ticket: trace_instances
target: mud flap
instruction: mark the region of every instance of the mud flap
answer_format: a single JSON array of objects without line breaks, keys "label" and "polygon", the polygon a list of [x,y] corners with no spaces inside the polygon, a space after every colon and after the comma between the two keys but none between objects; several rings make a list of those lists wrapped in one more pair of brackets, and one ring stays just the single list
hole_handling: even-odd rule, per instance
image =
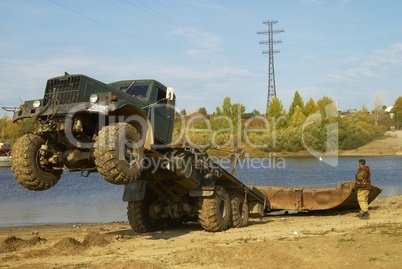
[{"label": "mud flap", "polygon": [[[206,197],[211,196],[213,195],[215,191],[216,181],[217,177],[210,173],[205,175],[200,179],[200,183],[197,189],[189,190],[189,195],[192,197]],[[198,176],[198,172],[197,174],[194,176]]]},{"label": "mud flap", "polygon": [[265,205],[261,203],[252,201],[249,201],[248,203],[250,211],[250,212],[249,216],[253,218],[263,217],[264,215],[264,211]]},{"label": "mud flap", "polygon": [[141,201],[144,199],[145,195],[146,186],[146,182],[142,180],[136,180],[136,181],[126,184],[125,187],[123,195],[123,200],[124,202],[135,201]]}]

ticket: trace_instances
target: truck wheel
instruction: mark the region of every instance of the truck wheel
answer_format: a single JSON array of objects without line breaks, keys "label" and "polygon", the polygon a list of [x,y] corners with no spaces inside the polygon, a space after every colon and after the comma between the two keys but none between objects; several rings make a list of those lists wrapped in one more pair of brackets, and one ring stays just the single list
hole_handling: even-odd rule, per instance
[{"label": "truck wheel", "polygon": [[240,192],[236,191],[229,193],[231,202],[232,221],[231,226],[235,228],[238,227],[242,227],[247,226],[249,218],[249,208],[247,203],[245,203],[245,199],[244,195]]},{"label": "truck wheel", "polygon": [[229,196],[225,188],[221,186],[217,185],[215,191],[213,195],[209,197],[199,197],[199,203],[198,216],[202,227],[207,231],[211,232],[215,232],[225,230],[229,227],[231,219],[231,205]]},{"label": "truck wheel", "polygon": [[127,123],[118,123],[111,126],[105,126],[100,130],[95,142],[95,151],[94,149],[95,162],[98,171],[105,180],[113,184],[126,184],[135,181],[140,175],[142,171],[143,151],[143,147],[140,136],[136,129],[131,125]]},{"label": "truck wheel", "polygon": [[[19,138],[14,144],[11,165],[14,177],[17,181],[20,184],[26,189],[38,191],[48,189],[56,184],[60,178],[63,170],[53,170],[53,164],[40,164],[40,154],[41,146],[46,144],[46,140],[41,136],[33,134],[26,134]],[[48,150],[45,157],[49,158],[53,155],[51,145],[48,145]]]},{"label": "truck wheel", "polygon": [[152,191],[147,190],[144,197],[143,201],[132,201],[128,202],[127,213],[129,223],[131,227],[134,232],[141,233],[152,232],[158,230],[163,229],[166,223],[167,219],[162,219],[155,210],[155,206],[157,202],[157,195]]}]

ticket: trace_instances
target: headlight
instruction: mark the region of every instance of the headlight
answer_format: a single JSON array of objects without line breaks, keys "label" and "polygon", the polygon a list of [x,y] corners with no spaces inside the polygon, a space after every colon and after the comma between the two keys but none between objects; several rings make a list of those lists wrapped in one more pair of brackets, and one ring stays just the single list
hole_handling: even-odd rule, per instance
[{"label": "headlight", "polygon": [[90,103],[96,103],[97,102],[99,98],[97,94],[91,94],[90,99],[89,98]]},{"label": "headlight", "polygon": [[40,107],[41,105],[41,104],[40,100],[35,100],[33,103],[33,107],[36,108]]}]

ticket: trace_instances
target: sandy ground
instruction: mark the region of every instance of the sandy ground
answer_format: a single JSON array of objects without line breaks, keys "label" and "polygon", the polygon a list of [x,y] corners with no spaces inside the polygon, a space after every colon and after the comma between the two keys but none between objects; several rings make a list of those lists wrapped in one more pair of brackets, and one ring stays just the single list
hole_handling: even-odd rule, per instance
[{"label": "sandy ground", "polygon": [[378,198],[370,205],[371,219],[362,221],[356,217],[357,212],[348,211],[319,214],[306,214],[271,216],[252,220],[249,226],[216,233],[205,232],[198,223],[190,223],[166,231],[141,234],[134,234],[127,223],[77,224],[53,225],[30,227],[10,227],[0,228],[0,268],[149,268],[400,268],[402,243],[402,196]]},{"label": "sandy ground", "polygon": [[[305,268],[401,268],[402,232],[402,196],[385,198],[378,198],[370,205],[371,219],[362,221],[356,217],[357,211],[329,212],[322,214],[306,214],[271,216],[252,220],[249,226],[216,233],[205,232],[198,223],[190,223],[165,231],[143,234],[134,234],[128,223],[73,224],[37,226],[33,227],[0,227],[0,268],[142,268]],[[402,131],[392,133],[391,137],[373,142],[356,150],[341,152],[342,156],[402,155]]]},{"label": "sandy ground", "polygon": [[398,131],[392,132],[387,132],[387,136],[383,139],[373,141],[361,147],[354,150],[341,151],[339,155],[344,156],[402,156],[402,130]]}]

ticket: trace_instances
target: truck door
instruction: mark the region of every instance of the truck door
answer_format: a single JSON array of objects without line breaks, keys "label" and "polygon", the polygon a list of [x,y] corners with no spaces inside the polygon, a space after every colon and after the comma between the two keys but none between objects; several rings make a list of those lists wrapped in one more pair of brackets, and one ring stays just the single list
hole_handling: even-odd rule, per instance
[{"label": "truck door", "polygon": [[166,99],[166,89],[164,89],[158,85],[156,86],[157,94],[157,104],[151,107],[151,114],[153,118],[152,122],[156,144],[169,144],[171,141],[174,119],[174,103],[169,103]]}]

